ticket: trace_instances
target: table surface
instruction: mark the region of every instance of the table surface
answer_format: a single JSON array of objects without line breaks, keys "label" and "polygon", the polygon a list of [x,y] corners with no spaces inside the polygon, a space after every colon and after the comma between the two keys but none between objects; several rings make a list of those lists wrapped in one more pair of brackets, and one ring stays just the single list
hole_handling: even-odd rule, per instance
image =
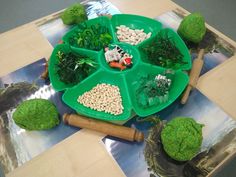
[{"label": "table surface", "polygon": [[[76,177],[81,176],[85,177],[98,176],[107,177],[125,176],[120,168],[104,147],[104,144],[100,141],[105,135],[99,133],[83,129],[53,147],[5,176],[10,177],[26,177],[30,176],[39,177],[51,176],[60,177]],[[38,29],[38,25],[39,25],[57,16],[59,12],[24,25],[4,33],[0,34],[0,77],[19,68],[35,61],[41,58],[49,58],[53,48],[50,44],[44,37]],[[236,119],[236,110],[234,106],[236,102],[236,77],[234,77],[236,73],[236,56],[234,56],[229,59],[220,65],[203,75],[198,82],[197,89],[201,92],[233,118]],[[176,9],[183,9],[171,1],[167,0],[148,0],[144,1],[138,0],[118,0],[120,1],[110,0],[122,13],[129,13],[141,15],[153,18],[165,12]],[[236,48],[236,43],[213,28],[209,26],[207,27],[231,44]]]}]

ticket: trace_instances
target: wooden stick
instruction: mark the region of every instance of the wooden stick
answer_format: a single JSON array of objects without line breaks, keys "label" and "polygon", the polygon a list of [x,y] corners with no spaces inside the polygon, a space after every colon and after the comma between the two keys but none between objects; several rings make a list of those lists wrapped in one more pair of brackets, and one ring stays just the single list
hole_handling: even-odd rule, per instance
[{"label": "wooden stick", "polygon": [[45,70],[41,75],[42,80],[43,79],[47,79],[48,77],[48,73],[49,75],[48,70],[48,61],[45,66]]},{"label": "wooden stick", "polygon": [[193,62],[193,64],[190,74],[190,80],[188,85],[182,97],[181,102],[183,104],[185,104],[187,101],[191,90],[196,87],[198,79],[204,63],[203,59],[204,53],[204,49],[200,49],[198,55],[197,60],[196,58]]},{"label": "wooden stick", "polygon": [[111,123],[106,122],[88,118],[80,115],[72,114],[64,114],[63,116],[63,120],[65,124],[69,124],[70,125],[82,128],[85,128],[93,130],[109,135],[123,139],[130,141],[135,141],[142,142],[144,139],[144,134],[141,132],[137,131],[137,130],[132,128],[126,127],[120,125],[116,125]]}]

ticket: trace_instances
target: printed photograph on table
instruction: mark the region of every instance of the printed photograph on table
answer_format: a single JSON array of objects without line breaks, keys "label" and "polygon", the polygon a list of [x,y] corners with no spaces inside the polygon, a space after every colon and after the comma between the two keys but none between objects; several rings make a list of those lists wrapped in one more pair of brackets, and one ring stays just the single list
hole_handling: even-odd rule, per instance
[{"label": "printed photograph on table", "polygon": [[[37,61],[18,70],[0,78],[0,101],[1,105],[0,110],[0,126],[1,130],[0,137],[0,158],[4,173],[8,173],[46,150],[79,130],[80,129],[67,126],[61,121],[61,116],[65,113],[73,113],[74,111],[63,103],[61,99],[61,93],[55,91],[51,86],[49,80],[42,79],[41,76],[45,71],[46,61],[44,58]],[[34,122],[31,126],[31,121],[25,119],[23,124],[19,119],[23,120],[24,115],[28,108],[21,107],[18,114],[16,111],[17,106],[26,100],[35,100],[33,99],[38,98],[51,101],[48,103],[38,103],[34,103],[28,106],[36,106],[36,109],[41,109],[38,111],[43,111],[40,115],[41,122],[43,117],[49,117],[44,114],[52,102],[56,107],[55,114],[59,114],[59,122],[52,123],[51,125],[55,126],[54,128],[50,127],[35,127],[38,122]],[[48,130],[32,131],[32,129],[43,129],[45,128],[53,128]],[[13,115],[14,113],[17,120],[13,120]],[[41,107],[40,104],[46,105],[46,107]],[[49,114],[52,114],[52,109],[50,109]],[[29,115],[25,117],[30,117]]]}]

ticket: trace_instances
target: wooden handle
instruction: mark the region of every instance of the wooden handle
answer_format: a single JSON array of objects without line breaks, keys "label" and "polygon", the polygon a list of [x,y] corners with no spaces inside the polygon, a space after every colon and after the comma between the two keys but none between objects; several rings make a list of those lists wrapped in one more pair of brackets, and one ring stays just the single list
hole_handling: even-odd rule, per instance
[{"label": "wooden handle", "polygon": [[140,142],[144,140],[144,134],[141,132],[137,131],[137,130],[132,128],[126,127],[119,125],[115,125],[111,123],[101,121],[84,117],[84,116],[73,114],[64,114],[63,119],[64,123],[67,124],[78,127],[83,128],[85,128],[93,130],[109,135],[123,139],[130,141],[136,141]]},{"label": "wooden handle", "polygon": [[181,101],[181,104],[185,104],[187,102],[190,92],[192,88],[192,86],[188,85],[186,89],[183,94]]},{"label": "wooden handle", "polygon": [[203,59],[204,53],[204,49],[200,49],[199,54],[198,52],[198,56],[193,62],[192,68],[190,72],[190,80],[188,85],[181,99],[181,103],[184,104],[187,102],[190,92],[193,87],[194,89],[196,85],[199,78],[200,73],[202,69],[204,63]]},{"label": "wooden handle", "polygon": [[47,79],[48,77],[48,73],[49,75],[48,70],[48,64],[47,62],[45,66],[45,70],[41,75],[42,80],[43,79]]},{"label": "wooden handle", "polygon": [[203,60],[204,53],[204,49],[200,49],[200,51],[199,51],[197,59],[196,58],[193,62],[192,70],[191,68],[190,75],[190,79],[189,84],[194,88],[196,85],[199,78],[200,73],[202,69],[204,61]]}]

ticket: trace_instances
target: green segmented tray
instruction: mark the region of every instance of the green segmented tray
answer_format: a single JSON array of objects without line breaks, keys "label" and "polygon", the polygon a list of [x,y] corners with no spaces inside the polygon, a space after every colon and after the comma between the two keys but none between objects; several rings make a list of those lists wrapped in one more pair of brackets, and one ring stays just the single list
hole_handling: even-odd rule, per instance
[{"label": "green segmented tray", "polygon": [[[114,15],[111,20],[105,17],[100,17],[84,22],[91,25],[102,24],[106,26],[113,37],[112,44],[117,44],[127,52],[133,56],[133,66],[132,68],[121,71],[108,67],[110,66],[106,63],[103,50],[97,51],[93,51],[79,48],[70,45],[70,37],[74,35],[74,30],[80,26],[78,26],[67,33],[63,38],[64,44],[57,45],[54,50],[49,61],[49,74],[53,88],[57,91],[65,91],[61,99],[69,106],[75,110],[80,114],[93,118],[112,121],[117,120],[128,120],[134,111],[138,115],[143,117],[157,112],[165,108],[177,99],[180,94],[182,93],[189,81],[188,75],[181,70],[187,70],[191,68],[191,60],[189,52],[184,43],[177,33],[168,28],[162,29],[162,24],[155,20],[141,16],[125,14],[120,14],[118,15]],[[146,74],[155,75],[161,74],[167,69],[150,64],[147,56],[143,53],[141,49],[149,44],[157,34],[161,34],[164,30],[168,35],[172,37],[177,47],[183,55],[183,60],[187,63],[179,67],[175,72],[169,94],[169,98],[167,102],[146,108],[141,107],[137,102],[135,91],[137,87],[135,84],[140,75],[148,75]],[[95,69],[95,71],[82,81],[76,85],[67,85],[60,81],[59,77],[56,72],[57,68],[58,59],[56,55],[58,51],[79,53],[92,58],[99,64]],[[122,102],[124,109],[122,114],[116,116],[108,113],[96,111],[84,106],[77,101],[78,97],[85,92],[90,90],[98,84],[105,83],[119,86],[122,99]],[[147,33],[152,31],[152,35],[150,38],[135,46],[125,43],[120,43],[116,37],[116,26],[120,25],[125,25],[131,28],[142,29]]]}]

